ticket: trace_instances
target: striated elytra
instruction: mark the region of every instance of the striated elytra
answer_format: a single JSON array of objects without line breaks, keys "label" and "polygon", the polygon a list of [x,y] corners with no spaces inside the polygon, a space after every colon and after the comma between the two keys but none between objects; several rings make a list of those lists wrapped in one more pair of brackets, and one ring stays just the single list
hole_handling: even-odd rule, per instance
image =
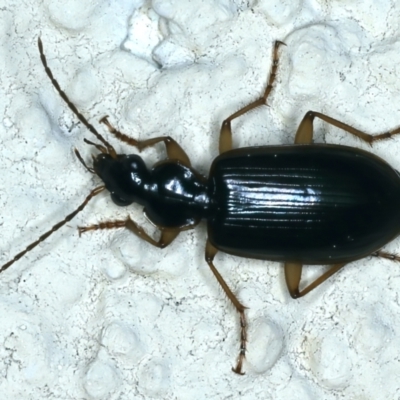
[{"label": "striated elytra", "polygon": [[333,145],[297,145],[244,148],[224,153],[214,160],[210,174],[210,200],[212,212],[208,219],[208,237],[212,244],[222,251],[244,257],[310,264],[344,263],[367,256],[379,249],[400,233],[400,178],[398,173],[382,159],[368,152],[352,147]]}]

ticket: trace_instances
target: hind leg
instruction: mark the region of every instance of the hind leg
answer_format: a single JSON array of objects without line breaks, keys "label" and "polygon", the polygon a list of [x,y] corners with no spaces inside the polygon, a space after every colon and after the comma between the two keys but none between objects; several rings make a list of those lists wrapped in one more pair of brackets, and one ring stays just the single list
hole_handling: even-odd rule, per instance
[{"label": "hind leg", "polygon": [[356,129],[342,122],[321,113],[312,111],[308,111],[305,115],[298,128],[296,133],[295,140],[295,144],[311,144],[313,139],[313,124],[315,117],[320,119],[355,136],[369,144],[372,145],[373,142],[390,138],[395,135],[400,133],[400,128],[382,133],[377,135],[371,135]]}]

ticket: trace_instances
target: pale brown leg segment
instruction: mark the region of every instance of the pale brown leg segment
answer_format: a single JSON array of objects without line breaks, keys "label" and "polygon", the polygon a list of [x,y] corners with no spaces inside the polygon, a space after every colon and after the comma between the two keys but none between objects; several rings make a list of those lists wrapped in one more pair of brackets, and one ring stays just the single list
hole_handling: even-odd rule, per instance
[{"label": "pale brown leg segment", "polygon": [[301,278],[302,269],[303,265],[299,263],[285,263],[284,267],[285,269],[285,276],[287,287],[289,291],[291,297],[295,299],[301,297],[305,295],[325,281],[330,277],[337,272],[347,264],[337,264],[330,266],[330,269],[329,269],[314,281],[301,291],[299,290],[299,286]]},{"label": "pale brown leg segment", "polygon": [[324,121],[345,131],[372,145],[373,142],[390,138],[395,135],[400,133],[400,128],[376,135],[371,135],[356,129],[346,124],[319,112],[308,111],[305,115],[298,128],[296,133],[295,140],[295,144],[308,144],[312,143],[313,137],[313,122],[315,117],[319,118]]},{"label": "pale brown leg segment", "polygon": [[371,254],[371,256],[378,257],[394,261],[400,262],[400,256],[396,254],[390,253],[380,250],[377,251]]},{"label": "pale brown leg segment", "polygon": [[232,303],[236,309],[240,316],[240,351],[237,362],[236,367],[231,370],[238,374],[243,375],[242,368],[245,357],[246,350],[247,334],[247,324],[246,320],[245,311],[246,307],[240,303],[240,302],[231,290],[227,284],[214,265],[213,260],[218,251],[218,249],[211,244],[209,240],[207,240],[205,252],[205,259],[214,275],[227,296]]},{"label": "pale brown leg segment", "polygon": [[132,232],[141,239],[144,240],[154,246],[160,248],[164,248],[167,246],[177,237],[181,230],[179,229],[160,229],[161,237],[157,240],[154,239],[145,232],[143,228],[138,225],[129,217],[125,220],[108,221],[97,224],[92,225],[85,227],[79,227],[78,229],[80,235],[85,232],[92,230],[108,229],[125,228]]},{"label": "pale brown leg segment", "polygon": [[111,125],[106,116],[101,118],[99,122],[105,124],[108,128],[111,134],[121,141],[135,147],[140,151],[141,151],[147,147],[149,147],[161,142],[165,143],[168,158],[180,161],[183,164],[190,167],[191,165],[189,158],[185,152],[179,144],[173,139],[169,136],[165,136],[148,139],[143,141],[139,141],[119,131]]},{"label": "pale brown leg segment", "polygon": [[[303,265],[299,263],[285,263],[285,276],[287,287],[292,298],[296,299],[305,295],[325,281],[330,277],[341,269],[341,268],[347,264],[337,264],[330,266],[330,269],[329,269],[313,282],[301,291],[299,290],[299,286],[301,278],[302,269]],[[396,254],[390,253],[380,250],[372,253],[371,256],[384,258],[389,260],[394,261],[400,262],[400,256]]]},{"label": "pale brown leg segment", "polygon": [[286,45],[282,42],[276,41],[274,46],[273,55],[273,59],[269,78],[267,86],[264,93],[262,97],[244,107],[223,121],[220,132],[219,146],[219,150],[220,154],[224,152],[228,151],[232,149],[232,136],[231,121],[243,115],[253,109],[263,105],[267,105],[267,99],[273,87],[273,84],[275,80],[278,66],[279,59],[278,54],[278,50],[281,45]]}]

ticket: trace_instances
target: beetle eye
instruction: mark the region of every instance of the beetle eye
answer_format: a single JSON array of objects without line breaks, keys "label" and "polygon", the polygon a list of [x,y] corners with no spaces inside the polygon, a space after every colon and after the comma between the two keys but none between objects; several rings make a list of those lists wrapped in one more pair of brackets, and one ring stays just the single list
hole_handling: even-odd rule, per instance
[{"label": "beetle eye", "polygon": [[111,194],[111,198],[114,203],[119,206],[127,206],[133,203],[130,201],[122,199],[116,195],[115,194]]}]

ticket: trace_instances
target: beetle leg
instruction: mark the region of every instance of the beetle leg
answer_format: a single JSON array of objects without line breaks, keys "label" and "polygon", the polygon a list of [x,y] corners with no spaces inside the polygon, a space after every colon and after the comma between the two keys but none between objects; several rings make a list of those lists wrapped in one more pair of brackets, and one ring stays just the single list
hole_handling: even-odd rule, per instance
[{"label": "beetle leg", "polygon": [[347,264],[334,264],[324,273],[300,292],[299,287],[301,277],[302,269],[303,265],[299,263],[290,263],[286,262],[285,265],[285,276],[287,287],[289,291],[291,297],[295,299],[301,297],[305,295],[318,286],[326,280],[331,276],[340,270],[340,269]]},{"label": "beetle leg", "polygon": [[371,256],[384,258],[389,260],[396,261],[400,262],[400,256],[396,254],[390,253],[380,250],[377,251],[372,253]]},{"label": "beetle leg", "polygon": [[247,337],[247,324],[246,320],[245,311],[246,307],[240,303],[216,268],[213,263],[213,260],[218,251],[218,249],[211,244],[209,240],[207,240],[205,252],[205,259],[218,282],[236,309],[240,316],[240,351],[237,362],[236,367],[231,370],[239,375],[245,375],[242,371],[243,362],[245,358]]},{"label": "beetle leg", "polygon": [[280,41],[276,41],[274,45],[272,65],[267,86],[264,93],[262,97],[255,101],[247,105],[224,120],[221,127],[220,133],[219,146],[219,150],[220,154],[224,152],[228,151],[232,149],[232,136],[231,121],[243,115],[253,109],[263,105],[267,105],[267,99],[273,87],[273,84],[275,80],[279,61],[278,50],[281,45],[285,45],[286,44]]},{"label": "beetle leg", "polygon": [[106,117],[101,118],[99,122],[105,124],[111,133],[118,139],[123,142],[135,147],[140,151],[141,151],[147,147],[149,147],[161,142],[165,143],[168,158],[180,161],[184,165],[190,167],[191,165],[189,158],[186,153],[178,143],[173,139],[169,136],[162,136],[141,141],[132,138],[113,127],[109,121],[107,115]]},{"label": "beetle leg", "polygon": [[122,228],[126,228],[129,230],[141,239],[142,239],[154,246],[160,248],[164,248],[170,244],[178,235],[182,229],[160,229],[161,234],[160,238],[156,240],[146,233],[143,228],[138,225],[129,217],[125,220],[119,220],[102,222],[98,224],[91,225],[86,227],[78,227],[79,235],[85,232],[92,230],[107,229]]},{"label": "beetle leg", "polygon": [[305,115],[298,128],[296,134],[295,140],[295,144],[308,144],[312,143],[313,137],[313,122],[315,117],[316,117],[351,134],[368,143],[371,145],[373,142],[390,138],[395,135],[400,133],[400,128],[399,128],[376,135],[367,134],[333,118],[321,113],[312,111],[308,111]]}]

